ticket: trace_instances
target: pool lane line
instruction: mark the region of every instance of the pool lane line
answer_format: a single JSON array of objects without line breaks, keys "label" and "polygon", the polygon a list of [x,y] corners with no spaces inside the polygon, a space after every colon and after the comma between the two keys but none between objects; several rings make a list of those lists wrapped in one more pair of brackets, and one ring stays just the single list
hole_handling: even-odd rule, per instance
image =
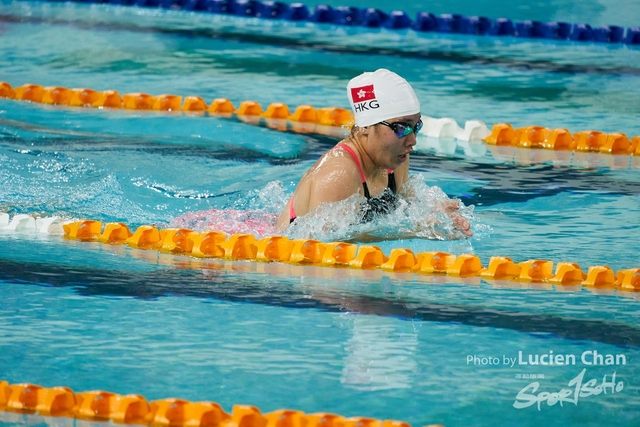
[{"label": "pool lane line", "polygon": [[276,35],[242,33],[208,28],[187,29],[152,26],[140,26],[128,23],[117,23],[89,22],[64,19],[33,17],[34,16],[18,17],[10,15],[0,14],[0,22],[13,23],[44,23],[58,25],[72,25],[77,28],[88,30],[121,31],[128,31],[142,33],[157,33],[191,38],[196,37],[220,39],[261,45],[276,46],[292,49],[312,50],[329,53],[374,56],[388,56],[400,58],[453,63],[507,68],[521,70],[531,70],[562,74],[626,75],[640,76],[640,68],[631,66],[603,66],[597,65],[563,64],[541,59],[530,60],[501,57],[494,57],[469,53],[433,49],[425,50],[406,50],[375,46],[374,47],[341,45],[323,41],[305,40]]},{"label": "pool lane line", "polygon": [[86,220],[72,222],[55,217],[37,219],[25,214],[15,215],[11,220],[7,213],[0,213],[0,228],[9,231],[29,230],[50,234],[62,234],[66,239],[100,242],[106,244],[125,244],[134,248],[195,257],[264,262],[277,262],[298,265],[312,265],[330,268],[335,267],[369,270],[379,269],[384,271],[467,278],[476,276],[489,281],[532,283],[547,283],[557,286],[577,286],[600,288],[617,288],[623,291],[640,291],[640,268],[623,269],[616,272],[606,265],[589,266],[586,274],[576,262],[558,262],[554,273],[552,260],[534,259],[516,263],[511,258],[503,256],[492,256],[486,268],[478,256],[471,254],[455,255],[443,252],[424,252],[416,254],[409,248],[393,248],[387,256],[380,247],[373,245],[358,245],[346,242],[323,242],[312,239],[290,239],[285,236],[268,236],[260,239],[250,234],[229,234],[219,231],[198,232],[183,228],[172,228],[160,229],[151,225],[140,225],[133,234],[127,225],[121,222],[108,223],[103,226],[102,221]]},{"label": "pool lane line", "polygon": [[33,384],[13,384],[0,380],[0,410],[45,416],[64,417],[90,421],[113,422],[123,424],[182,427],[411,427],[407,422],[359,417],[348,417],[327,413],[306,414],[302,411],[281,409],[268,413],[262,414],[257,407],[248,405],[234,405],[230,414],[225,412],[220,405],[214,402],[192,402],[177,398],[162,399],[149,402],[142,395],[136,394],[122,395],[105,391],[89,391],[76,393],[68,387],[55,387],[47,388]]},{"label": "pool lane line", "polygon": [[[233,0],[104,0],[100,3],[112,3],[118,6],[132,6],[179,10],[190,12],[210,13],[232,15],[241,17],[335,25],[364,27],[370,30],[382,28],[392,31],[403,31],[451,33],[476,36],[511,36],[528,39],[569,40],[576,42],[594,42],[614,44],[640,44],[640,28],[630,27],[625,31],[624,27],[612,25],[594,28],[587,24],[573,24],[566,22],[546,22],[527,20],[518,23],[505,18],[492,19],[487,17],[475,16],[468,17],[460,14],[442,14],[438,16],[427,12],[419,12],[413,21],[405,11],[395,10],[389,13],[373,8],[341,7],[332,7],[328,5],[318,5],[311,11],[309,7],[302,3],[289,4],[277,1]],[[78,2],[85,0],[74,0]]]},{"label": "pool lane line", "polygon": [[[317,133],[339,137],[344,137],[353,123],[353,113],[349,110],[337,107],[316,108],[307,104],[297,106],[292,114],[287,104],[279,102],[270,103],[265,111],[258,102],[251,100],[242,101],[237,109],[227,98],[216,98],[209,106],[200,96],[182,96],[166,94],[156,96],[140,92],[121,95],[116,90],[97,91],[86,88],[69,89],[61,86],[44,87],[36,84],[25,84],[14,89],[8,82],[0,82],[0,98],[38,103],[76,107],[106,108],[148,111],[158,111],[168,114],[182,113],[200,115],[212,115],[229,118],[234,117],[248,124],[259,125],[265,121],[267,128],[298,133]],[[453,138],[463,141],[482,140],[491,145],[507,146],[558,151],[597,152],[604,154],[640,156],[640,136],[630,137],[621,132],[606,133],[594,130],[580,131],[572,134],[564,128],[552,129],[540,126],[529,126],[515,129],[508,123],[494,124],[491,132],[480,120],[468,120],[463,128],[452,118],[435,118],[423,116],[424,127],[422,133],[428,137],[441,138]]]},{"label": "pool lane line", "polygon": [[640,136],[630,138],[622,132],[607,133],[591,130],[576,132],[572,135],[567,129],[550,129],[539,126],[531,126],[515,129],[508,123],[494,124],[491,135],[483,139],[489,144],[496,145],[509,145],[524,148],[536,148],[556,150],[590,152],[599,152],[605,154],[621,154],[640,155]]},{"label": "pool lane line", "polygon": [[[371,285],[387,282],[393,288],[406,283],[423,286],[451,285],[464,287],[471,293],[482,283],[480,277],[458,277],[417,275],[376,270],[351,270],[279,263],[262,263],[213,259],[197,259],[158,253],[156,258],[150,258],[148,251],[117,246],[116,255],[133,257],[161,266],[161,270],[132,272],[115,269],[0,260],[0,280],[5,282],[49,287],[72,288],[80,296],[112,296],[151,300],[163,297],[189,297],[218,300],[234,304],[251,304],[300,310],[309,309],[332,313],[347,313],[384,317],[400,320],[507,330],[544,339],[551,337],[582,342],[594,342],[628,348],[640,348],[640,331],[638,327],[613,320],[597,319],[585,319],[563,316],[562,308],[556,308],[552,314],[521,311],[471,304],[437,302],[437,298],[399,297],[395,292],[383,296],[365,295],[361,289],[355,291],[341,284],[348,284],[352,277]],[[542,290],[551,290],[552,284],[523,284],[521,288],[517,282],[485,280],[494,288],[486,292],[510,289],[517,292],[526,289],[539,295]],[[556,287],[557,291],[571,293],[564,304],[583,304],[580,285]],[[613,289],[588,289],[597,295],[613,295]],[[617,296],[637,298],[637,293],[618,290]]]},{"label": "pool lane line", "polygon": [[109,223],[102,227],[101,221],[85,220],[62,224],[65,238],[119,244],[124,243],[132,247],[203,257],[270,262],[274,261],[286,263],[332,267],[346,267],[358,269],[379,269],[387,271],[460,277],[478,276],[491,280],[512,280],[522,282],[545,282],[557,285],[580,285],[588,287],[618,287],[624,290],[640,291],[640,268],[626,269],[615,272],[608,266],[590,266],[585,274],[577,263],[558,262],[554,274],[552,261],[538,259],[515,263],[510,257],[498,256],[491,257],[489,264],[485,269],[478,256],[471,254],[454,255],[442,252],[426,252],[415,254],[409,248],[396,248],[391,250],[388,256],[377,246],[337,242],[324,243],[313,239],[297,239],[291,240],[284,236],[272,236],[259,239],[249,234],[227,234],[215,231],[197,232],[183,228],[161,229],[148,225],[140,226],[133,234],[124,223]]},{"label": "pool lane line", "polygon": [[209,106],[200,96],[180,96],[168,94],[154,96],[143,93],[132,93],[121,95],[115,90],[97,91],[88,88],[70,89],[58,86],[46,88],[36,84],[27,84],[14,88],[8,83],[0,81],[0,98],[37,103],[75,107],[104,108],[149,111],[157,111],[167,114],[185,113],[203,117],[208,114],[226,118],[234,117],[250,124],[259,124],[261,120],[266,120],[268,126],[278,130],[306,133],[322,131],[329,134],[344,135],[346,131],[343,126],[350,126],[353,121],[353,114],[348,110],[336,107],[316,108],[310,105],[298,105],[292,113],[286,104],[278,102],[271,103],[265,111],[258,102],[250,100],[242,101],[237,109],[227,98],[216,98]]}]

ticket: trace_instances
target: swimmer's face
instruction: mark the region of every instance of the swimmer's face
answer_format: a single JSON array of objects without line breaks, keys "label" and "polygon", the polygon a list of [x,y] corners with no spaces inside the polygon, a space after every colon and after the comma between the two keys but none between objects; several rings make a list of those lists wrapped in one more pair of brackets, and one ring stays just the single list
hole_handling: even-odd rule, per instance
[{"label": "swimmer's face", "polygon": [[372,149],[371,157],[376,162],[377,166],[390,169],[395,169],[408,160],[411,152],[416,144],[416,134],[422,126],[421,116],[419,112],[413,115],[393,118],[369,127],[369,138],[373,143],[368,146]]}]

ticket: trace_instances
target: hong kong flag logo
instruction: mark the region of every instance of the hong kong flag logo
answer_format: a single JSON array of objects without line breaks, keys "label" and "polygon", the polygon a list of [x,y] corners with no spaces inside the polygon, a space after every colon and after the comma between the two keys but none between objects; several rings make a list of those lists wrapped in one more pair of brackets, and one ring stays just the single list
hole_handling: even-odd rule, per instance
[{"label": "hong kong flag logo", "polygon": [[351,88],[351,93],[354,104],[357,103],[366,101],[376,99],[374,91],[374,85],[373,84],[360,87]]}]

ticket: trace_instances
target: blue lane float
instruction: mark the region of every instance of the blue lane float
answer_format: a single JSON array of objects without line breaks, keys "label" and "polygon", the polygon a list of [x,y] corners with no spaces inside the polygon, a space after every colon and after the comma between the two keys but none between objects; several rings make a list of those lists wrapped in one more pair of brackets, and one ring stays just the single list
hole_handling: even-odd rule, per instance
[{"label": "blue lane float", "polygon": [[319,5],[312,9],[302,3],[289,4],[277,1],[239,0],[69,0],[84,3],[109,3],[114,5],[169,9],[271,19],[278,19],[348,26],[359,26],[369,28],[384,28],[394,30],[411,29],[420,32],[432,32],[496,36],[506,36],[555,40],[567,40],[577,42],[588,42],[635,45],[640,44],[640,27],[628,28],[617,26],[593,27],[587,24],[560,22],[523,21],[517,22],[504,18],[491,19],[487,17],[452,14],[435,15],[427,12],[419,12],[413,20],[405,11],[396,10],[388,13],[375,8],[337,7],[326,5]]}]

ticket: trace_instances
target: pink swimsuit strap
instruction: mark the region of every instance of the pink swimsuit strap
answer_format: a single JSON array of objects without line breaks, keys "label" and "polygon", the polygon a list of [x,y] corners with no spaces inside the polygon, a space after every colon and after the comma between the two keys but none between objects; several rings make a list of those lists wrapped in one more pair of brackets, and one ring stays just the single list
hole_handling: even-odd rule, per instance
[{"label": "pink swimsuit strap", "polygon": [[342,144],[341,144],[336,147],[344,150],[348,152],[352,157],[358,168],[362,183],[366,182],[364,174],[359,160],[354,150],[350,147],[346,145]]},{"label": "pink swimsuit strap", "polygon": [[293,220],[298,217],[297,216],[295,212],[294,205],[294,198],[292,195],[289,208],[289,218],[291,222]]},{"label": "pink swimsuit strap", "polygon": [[[366,182],[364,174],[361,165],[355,152],[352,148],[346,145],[341,144],[335,148],[339,148],[343,149],[349,153],[353,158],[358,168],[361,177],[361,181],[362,183]],[[394,173],[393,169],[387,169],[388,174],[390,174]]]}]

